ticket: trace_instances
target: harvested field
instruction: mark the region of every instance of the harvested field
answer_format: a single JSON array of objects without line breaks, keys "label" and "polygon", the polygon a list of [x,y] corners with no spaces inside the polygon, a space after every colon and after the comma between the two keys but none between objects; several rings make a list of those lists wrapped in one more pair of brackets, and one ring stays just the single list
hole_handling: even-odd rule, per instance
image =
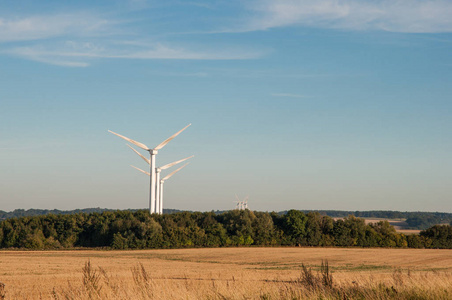
[{"label": "harvested field", "polygon": [[[328,261],[337,288],[348,288],[359,285],[363,287],[381,284],[403,291],[411,286],[412,289],[424,289],[428,295],[441,297],[445,293],[452,293],[452,250],[416,249],[306,248],[216,248],[207,249],[147,250],[123,251],[81,250],[67,251],[0,251],[0,282],[5,284],[4,292],[7,299],[62,299],[198,299],[202,298],[219,299],[258,299],[265,294],[271,299],[282,299],[286,297],[316,297],[315,291],[300,286],[300,276],[303,264],[313,268],[316,273],[323,259]],[[90,284],[89,278],[98,280],[96,284],[98,291]],[[91,269],[82,271],[89,260]],[[430,294],[439,289],[439,294]]]},{"label": "harvested field", "polygon": [[[407,229],[408,225],[405,221],[405,219],[395,219],[375,218],[364,218],[366,224],[375,223],[377,223],[381,221],[388,221],[388,223],[394,227],[397,232],[405,234],[419,234],[421,230],[415,229]],[[333,217],[334,220],[343,219],[338,217]]]},{"label": "harvested field", "polygon": [[421,230],[415,229],[405,229],[409,226],[408,225],[405,221],[406,220],[390,219],[381,219],[376,218],[372,219],[365,219],[365,223],[367,224],[372,223],[377,223],[380,221],[385,220],[389,222],[389,224],[393,226],[397,232],[405,234],[419,234]]}]

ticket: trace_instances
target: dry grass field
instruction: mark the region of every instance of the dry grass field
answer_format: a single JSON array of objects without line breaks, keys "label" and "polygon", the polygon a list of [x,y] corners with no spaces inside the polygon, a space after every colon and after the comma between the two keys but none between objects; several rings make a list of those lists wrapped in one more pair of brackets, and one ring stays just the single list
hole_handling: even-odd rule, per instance
[{"label": "dry grass field", "polygon": [[[319,248],[217,248],[210,249],[145,250],[121,251],[83,250],[61,251],[0,251],[0,282],[4,284],[4,290],[0,289],[0,299],[279,299],[334,299],[338,298],[359,299],[452,299],[452,250],[404,249]],[[333,283],[325,285],[318,272],[322,260],[328,260]],[[312,273],[308,269],[302,272],[302,264],[312,268]]]}]

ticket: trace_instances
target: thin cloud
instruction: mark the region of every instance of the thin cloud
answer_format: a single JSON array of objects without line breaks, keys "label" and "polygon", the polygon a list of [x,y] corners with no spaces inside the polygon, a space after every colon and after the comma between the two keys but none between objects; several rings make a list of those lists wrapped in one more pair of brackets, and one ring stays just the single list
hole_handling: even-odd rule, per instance
[{"label": "thin cloud", "polygon": [[260,50],[245,49],[240,47],[205,47],[201,45],[188,47],[154,41],[146,42],[152,38],[133,31],[138,22],[126,21],[119,21],[110,15],[111,19],[107,19],[93,13],[74,13],[36,16],[0,18],[0,44],[4,44],[0,53],[49,64],[68,67],[87,67],[96,59],[140,59],[144,60],[161,59],[200,60],[231,60],[254,59],[262,57],[265,53]]},{"label": "thin cloud", "polygon": [[72,41],[66,43],[62,46],[55,45],[49,46],[42,45],[25,47],[17,47],[2,51],[3,53],[36,61],[60,66],[73,67],[88,67],[93,59],[139,59],[143,60],[162,59],[193,60],[231,60],[254,59],[261,57],[263,53],[258,51],[235,49],[209,50],[211,51],[196,51],[179,47],[173,47],[160,44],[150,45],[137,49],[137,47],[117,47],[117,42],[112,45],[105,45],[101,46],[90,43],[77,43]]},{"label": "thin cloud", "polygon": [[256,14],[244,27],[235,29],[235,31],[244,31],[265,30],[273,28],[298,25],[302,26],[351,30],[380,30],[393,32],[420,33],[452,32],[452,1],[436,0],[427,1],[419,0],[392,0],[370,1],[345,0],[341,1],[333,0],[320,0],[316,1],[300,0],[287,0],[283,1],[267,0],[253,2],[253,6],[247,7]]},{"label": "thin cloud", "polygon": [[112,22],[98,16],[87,13],[76,13],[72,14],[43,15],[39,16],[0,18],[0,42],[28,41],[33,40],[40,40],[68,35],[79,36],[89,36],[101,34],[111,29]]},{"label": "thin cloud", "polygon": [[161,76],[178,77],[190,77],[205,78],[210,77],[210,74],[206,72],[195,72],[191,73],[173,72],[157,72],[159,73],[154,73]]}]

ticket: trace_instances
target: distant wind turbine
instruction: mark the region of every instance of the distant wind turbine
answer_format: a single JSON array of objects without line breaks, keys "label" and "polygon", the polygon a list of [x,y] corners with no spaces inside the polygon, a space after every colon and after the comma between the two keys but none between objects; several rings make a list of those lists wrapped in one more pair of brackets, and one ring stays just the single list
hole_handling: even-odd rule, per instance
[{"label": "distant wind turbine", "polygon": [[248,209],[248,198],[247,196],[243,202],[243,207],[245,210]]},{"label": "distant wind turbine", "polygon": [[155,209],[156,205],[155,201],[156,201],[156,183],[155,160],[155,156],[159,153],[157,151],[161,149],[174,138],[192,124],[189,124],[183,128],[164,141],[154,148],[152,149],[145,145],[141,143],[109,130],[108,131],[113,134],[149,152],[150,154],[150,159],[148,160],[143,157],[150,165],[150,192],[149,209],[151,214],[156,212]]},{"label": "distant wind turbine", "polygon": [[248,209],[248,204],[247,202],[249,197],[248,196],[244,198],[245,199],[241,201],[237,195],[235,195],[235,196],[237,200],[238,201],[234,201],[238,204],[236,204],[236,209],[240,210],[244,210]]}]

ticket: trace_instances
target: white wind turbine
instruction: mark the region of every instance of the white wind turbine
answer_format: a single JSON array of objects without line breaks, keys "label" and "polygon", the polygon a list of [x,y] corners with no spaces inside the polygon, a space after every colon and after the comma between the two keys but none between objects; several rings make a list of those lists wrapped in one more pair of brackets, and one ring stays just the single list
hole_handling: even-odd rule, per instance
[{"label": "white wind turbine", "polygon": [[236,209],[240,210],[244,210],[248,209],[248,205],[247,202],[249,197],[248,196],[244,198],[245,199],[241,201],[237,195],[235,195],[235,196],[237,200],[238,201],[234,201],[238,204],[236,204]]},{"label": "white wind turbine", "polygon": [[159,183],[160,189],[160,195],[159,193],[160,199],[159,198],[160,203],[161,215],[163,212],[163,190],[164,182],[174,175],[176,173],[189,164],[190,163],[187,163],[172,172],[166,176],[162,179],[161,179]]},{"label": "white wind turbine", "polygon": [[162,149],[165,145],[178,135],[188,127],[192,124],[189,124],[164,141],[154,148],[152,149],[145,145],[141,143],[121,135],[112,131],[108,130],[110,133],[114,134],[123,139],[149,152],[150,154],[149,165],[150,163],[150,198],[149,209],[151,214],[155,212],[155,203],[156,197],[155,199],[156,182],[155,161],[155,157],[158,153],[158,150]]},{"label": "white wind turbine", "polygon": [[241,202],[239,201],[234,201],[236,202],[236,206],[235,209],[240,210],[241,210]]},{"label": "white wind turbine", "polygon": [[[184,161],[193,157],[195,156],[193,154],[192,156],[173,162],[160,167],[155,168],[156,178],[156,187],[155,191],[156,195],[155,196],[156,201],[155,202],[155,212],[161,214],[162,212],[162,205],[160,195],[160,172]],[[142,155],[136,150],[128,144],[126,145],[130,148],[144,160],[150,165],[150,161]],[[133,167],[143,172],[144,171],[134,166],[131,167]],[[144,173],[148,174],[148,171]]]},{"label": "white wind turbine", "polygon": [[246,209],[244,210],[248,209],[248,195],[243,201],[243,209]]},{"label": "white wind turbine", "polygon": [[241,202],[239,198],[236,194],[235,196],[237,200],[238,201],[234,201],[238,204],[236,204],[236,209],[241,210],[242,208],[242,200]]},{"label": "white wind turbine", "polygon": [[[160,203],[159,207],[160,209],[158,213],[161,214],[163,213],[163,188],[164,182],[174,175],[176,173],[189,164],[187,163],[181,167],[175,170],[160,180],[159,184],[160,188],[159,199],[158,199]],[[131,166],[138,170],[149,176],[150,176],[150,173],[133,166]]]}]

